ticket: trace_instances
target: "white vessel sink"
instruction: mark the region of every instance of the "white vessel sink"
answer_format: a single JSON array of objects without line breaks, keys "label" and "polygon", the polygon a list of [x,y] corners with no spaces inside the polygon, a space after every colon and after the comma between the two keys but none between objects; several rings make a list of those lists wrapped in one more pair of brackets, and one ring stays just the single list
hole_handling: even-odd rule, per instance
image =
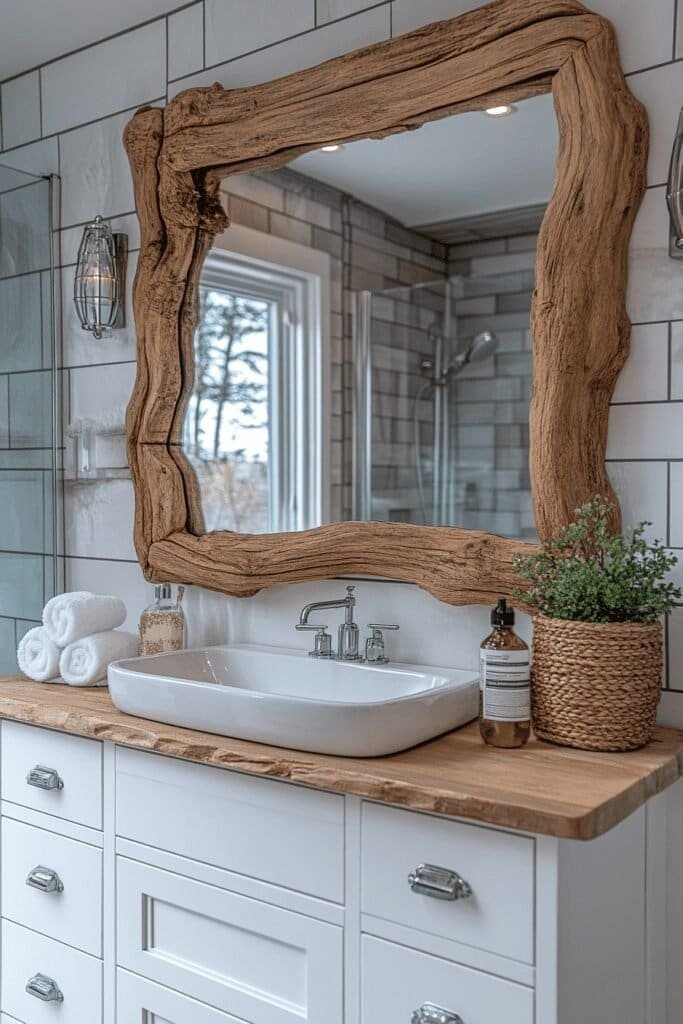
[{"label": "white vessel sink", "polygon": [[475,672],[393,663],[385,666],[315,659],[300,650],[254,645],[226,645],[123,660],[110,664],[108,675],[110,692],[116,707],[127,713],[158,721],[233,737],[313,752],[352,756],[382,756],[410,747],[471,721],[478,713],[478,680]]}]

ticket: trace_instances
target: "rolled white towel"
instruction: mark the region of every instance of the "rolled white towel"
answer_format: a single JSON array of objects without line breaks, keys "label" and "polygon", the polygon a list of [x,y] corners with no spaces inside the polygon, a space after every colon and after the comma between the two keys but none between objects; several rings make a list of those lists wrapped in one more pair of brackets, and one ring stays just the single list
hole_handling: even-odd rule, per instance
[{"label": "rolled white towel", "polygon": [[17,659],[20,670],[31,679],[42,682],[53,680],[59,675],[60,650],[50,638],[44,627],[40,626],[30,629],[22,638],[18,646]]},{"label": "rolled white towel", "polygon": [[104,631],[113,630],[122,625],[126,617],[126,607],[118,597],[98,595],[83,591],[63,594],[52,598],[46,605],[43,612],[43,624],[53,642],[62,649],[80,639]]},{"label": "rolled white towel", "polygon": [[133,657],[138,654],[139,639],[136,634],[117,630],[109,630],[96,633],[73,642],[62,651],[59,666],[60,674],[65,683],[77,686],[106,685],[106,680],[108,665],[113,661],[124,658]]}]

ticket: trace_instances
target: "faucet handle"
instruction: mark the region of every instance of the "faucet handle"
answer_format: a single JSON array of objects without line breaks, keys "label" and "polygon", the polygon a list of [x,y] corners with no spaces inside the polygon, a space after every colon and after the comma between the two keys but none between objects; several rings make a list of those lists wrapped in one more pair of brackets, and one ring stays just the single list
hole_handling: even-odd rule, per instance
[{"label": "faucet handle", "polygon": [[397,630],[400,628],[398,624],[375,623],[369,623],[368,628],[372,630],[372,635],[366,639],[365,648],[365,658],[367,662],[377,664],[386,664],[389,660],[385,654],[385,645],[383,633],[384,630]]},{"label": "faucet handle", "polygon": [[294,627],[299,631],[316,631],[314,650],[308,652],[310,657],[327,658],[333,658],[331,643],[332,639],[330,634],[327,631],[328,625],[304,624],[299,623]]}]

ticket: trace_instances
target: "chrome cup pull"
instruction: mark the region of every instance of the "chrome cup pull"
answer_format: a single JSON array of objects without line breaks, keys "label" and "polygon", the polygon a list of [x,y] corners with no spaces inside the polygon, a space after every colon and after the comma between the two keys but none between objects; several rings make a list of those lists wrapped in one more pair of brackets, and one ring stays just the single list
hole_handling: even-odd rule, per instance
[{"label": "chrome cup pull", "polygon": [[49,868],[39,865],[34,868],[28,875],[26,879],[26,884],[30,887],[34,888],[43,893],[60,893],[64,891],[64,886],[57,872]]},{"label": "chrome cup pull", "polygon": [[63,1002],[64,997],[56,982],[52,979],[40,973],[38,973],[30,978],[25,987],[25,991],[32,996],[42,1001],[49,1002]]},{"label": "chrome cup pull", "polygon": [[452,901],[468,898],[472,895],[472,887],[456,871],[429,864],[421,864],[415,871],[408,876],[408,881],[413,892],[441,900]]},{"label": "chrome cup pull", "polygon": [[426,1002],[418,1009],[413,1012],[411,1019],[411,1024],[464,1024],[463,1020],[458,1014],[438,1006],[430,1002]]},{"label": "chrome cup pull", "polygon": [[28,785],[45,790],[59,790],[63,789],[64,785],[63,781],[56,770],[42,765],[37,765],[31,769],[26,777],[26,781]]}]

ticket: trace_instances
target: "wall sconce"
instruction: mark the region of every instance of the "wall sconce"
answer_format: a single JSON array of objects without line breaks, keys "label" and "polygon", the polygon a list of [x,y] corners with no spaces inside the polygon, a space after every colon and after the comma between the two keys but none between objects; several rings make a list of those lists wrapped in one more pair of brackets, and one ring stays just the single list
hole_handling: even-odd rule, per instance
[{"label": "wall sconce", "polygon": [[85,226],[79,249],[74,284],[74,303],[83,329],[91,332],[98,341],[107,329],[125,327],[125,288],[127,253],[127,234],[114,233],[99,214],[93,222]]},{"label": "wall sconce", "polygon": [[670,214],[671,229],[669,253],[670,257],[676,259],[683,259],[683,111],[681,109],[671,157],[667,193],[667,202]]}]

